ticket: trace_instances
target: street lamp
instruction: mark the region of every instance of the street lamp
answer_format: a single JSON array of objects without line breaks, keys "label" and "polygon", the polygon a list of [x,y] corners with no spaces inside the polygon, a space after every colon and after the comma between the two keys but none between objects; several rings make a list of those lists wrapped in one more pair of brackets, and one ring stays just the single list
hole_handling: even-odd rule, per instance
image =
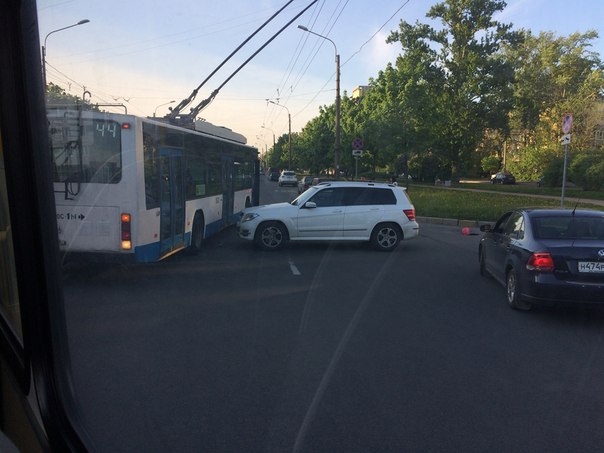
[{"label": "street lamp", "polygon": [[315,35],[329,41],[333,44],[335,52],[336,74],[336,115],[335,138],[334,161],[334,169],[335,177],[338,178],[339,176],[340,143],[340,55],[338,54],[337,47],[334,41],[327,37],[314,32],[302,25],[298,25],[298,28],[304,31]]},{"label": "street lamp", "polygon": [[71,28],[76,26],[85,24],[91,21],[87,19],[83,19],[76,23],[65,27],[54,30],[48,33],[45,38],[44,43],[42,47],[42,54],[43,76],[44,88],[46,91],[46,43],[49,36],[54,33]]},{"label": "street lamp", "polygon": [[273,138],[273,147],[275,147],[275,133],[272,129],[265,127],[267,126],[262,125],[261,128],[266,129],[272,132]]},{"label": "street lamp", "polygon": [[289,168],[287,169],[291,170],[292,168],[292,153],[291,132],[291,116],[289,110],[286,106],[279,104],[271,100],[267,100],[267,102],[271,103],[277,106],[284,108],[288,112],[289,134],[288,142],[289,152]]},{"label": "street lamp", "polygon": [[163,106],[171,104],[175,102],[175,100],[172,100],[166,103],[161,104],[156,107],[153,114],[153,117],[156,117],[156,112],[158,108]]}]

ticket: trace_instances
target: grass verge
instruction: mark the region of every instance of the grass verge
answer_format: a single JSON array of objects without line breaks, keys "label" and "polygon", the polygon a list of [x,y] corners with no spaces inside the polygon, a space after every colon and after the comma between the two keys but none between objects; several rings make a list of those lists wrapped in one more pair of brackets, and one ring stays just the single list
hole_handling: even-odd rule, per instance
[{"label": "grass verge", "polygon": [[[439,189],[417,185],[412,185],[409,189],[409,194],[415,207],[416,215],[420,216],[449,218],[467,220],[494,221],[507,211],[515,208],[526,207],[560,208],[560,199],[549,199],[518,195],[506,192],[506,194],[499,193],[479,192],[444,189]],[[588,209],[603,210],[604,207],[587,203],[580,203],[576,206],[581,209]]]}]

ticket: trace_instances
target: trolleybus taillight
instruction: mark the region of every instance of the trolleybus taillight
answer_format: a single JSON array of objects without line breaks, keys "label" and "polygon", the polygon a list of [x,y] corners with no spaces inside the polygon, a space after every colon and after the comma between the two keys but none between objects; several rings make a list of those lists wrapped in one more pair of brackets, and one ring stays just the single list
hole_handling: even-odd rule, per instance
[{"label": "trolleybus taillight", "polygon": [[130,214],[122,213],[121,216],[121,245],[122,249],[127,250],[132,250],[131,233],[131,218]]}]

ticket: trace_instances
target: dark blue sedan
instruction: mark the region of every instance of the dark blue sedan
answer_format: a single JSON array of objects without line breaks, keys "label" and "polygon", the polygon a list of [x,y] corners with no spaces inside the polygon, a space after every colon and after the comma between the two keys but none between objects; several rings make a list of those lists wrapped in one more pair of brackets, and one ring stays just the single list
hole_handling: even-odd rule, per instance
[{"label": "dark blue sedan", "polygon": [[583,210],[521,209],[508,212],[502,216],[492,228],[488,224],[480,228],[485,233],[479,244],[480,273],[484,276],[490,275],[505,286],[509,305],[515,309],[529,310],[534,303],[604,303],[604,212]]}]

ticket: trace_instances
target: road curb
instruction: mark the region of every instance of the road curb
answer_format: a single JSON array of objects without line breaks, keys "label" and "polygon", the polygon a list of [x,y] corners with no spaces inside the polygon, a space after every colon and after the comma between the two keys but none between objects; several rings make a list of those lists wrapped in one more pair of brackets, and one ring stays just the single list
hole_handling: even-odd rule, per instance
[{"label": "road curb", "polygon": [[488,224],[492,226],[496,222],[494,221],[465,220],[461,219],[441,218],[437,217],[417,216],[416,217],[418,223],[437,224],[452,226],[468,227],[473,228]]}]

